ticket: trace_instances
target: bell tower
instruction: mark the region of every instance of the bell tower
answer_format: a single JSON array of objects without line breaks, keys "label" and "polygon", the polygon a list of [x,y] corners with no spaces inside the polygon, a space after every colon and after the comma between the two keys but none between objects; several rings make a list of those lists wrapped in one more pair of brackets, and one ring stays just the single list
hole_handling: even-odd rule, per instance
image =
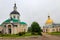
[{"label": "bell tower", "polygon": [[10,17],[11,19],[15,19],[20,20],[19,17],[20,19],[20,15],[18,11],[17,12],[17,7],[15,2],[13,9],[14,10],[10,13]]}]

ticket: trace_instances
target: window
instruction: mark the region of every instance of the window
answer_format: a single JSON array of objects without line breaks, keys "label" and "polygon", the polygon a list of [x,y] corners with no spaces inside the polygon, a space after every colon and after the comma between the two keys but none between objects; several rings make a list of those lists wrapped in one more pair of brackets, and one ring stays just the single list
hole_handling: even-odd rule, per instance
[{"label": "window", "polygon": [[53,26],[52,26],[53,28],[55,27]]},{"label": "window", "polygon": [[15,16],[14,17],[15,19]]},{"label": "window", "polygon": [[8,33],[11,34],[11,25],[8,25]]},{"label": "window", "polygon": [[3,31],[0,31],[0,35],[2,32]]},{"label": "window", "polygon": [[8,25],[9,30],[11,27],[11,25]]},{"label": "window", "polygon": [[6,27],[6,25],[3,26]]},{"label": "window", "polygon": [[16,27],[17,27],[17,25],[13,25]]}]

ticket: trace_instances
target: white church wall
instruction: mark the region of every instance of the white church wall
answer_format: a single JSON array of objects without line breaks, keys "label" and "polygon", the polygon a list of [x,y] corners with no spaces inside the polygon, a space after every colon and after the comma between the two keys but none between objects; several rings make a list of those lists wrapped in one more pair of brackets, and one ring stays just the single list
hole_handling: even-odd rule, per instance
[{"label": "white church wall", "polygon": [[19,18],[19,15],[15,14],[11,14],[10,17],[14,18],[15,15],[15,19],[18,19],[19,20],[18,16]]}]

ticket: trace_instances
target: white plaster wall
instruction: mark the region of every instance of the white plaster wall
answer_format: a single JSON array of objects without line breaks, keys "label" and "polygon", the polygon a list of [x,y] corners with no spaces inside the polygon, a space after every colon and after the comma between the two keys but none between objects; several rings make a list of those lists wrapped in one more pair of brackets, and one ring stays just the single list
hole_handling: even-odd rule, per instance
[{"label": "white plaster wall", "polygon": [[18,27],[12,27],[14,26],[11,24],[6,24],[6,29],[4,26],[4,35],[5,33],[9,34],[8,31],[8,25],[11,25],[11,34],[16,34],[20,32],[27,32],[27,25],[22,25],[17,23],[13,25],[18,25],[16,26]]},{"label": "white plaster wall", "polygon": [[10,17],[14,18],[15,15],[15,19],[18,19],[19,21],[18,16],[20,19],[20,15],[16,14],[11,14]]},{"label": "white plaster wall", "polygon": [[20,32],[27,32],[27,25],[23,25],[23,23],[20,27]]}]

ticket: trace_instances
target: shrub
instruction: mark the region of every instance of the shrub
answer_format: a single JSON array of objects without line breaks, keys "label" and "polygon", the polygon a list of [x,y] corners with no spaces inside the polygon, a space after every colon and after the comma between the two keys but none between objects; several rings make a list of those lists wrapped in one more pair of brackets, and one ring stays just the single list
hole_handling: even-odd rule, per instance
[{"label": "shrub", "polygon": [[18,35],[21,36],[25,34],[25,32],[19,32]]},{"label": "shrub", "polygon": [[42,29],[41,28],[37,22],[33,22],[31,25],[31,33],[34,35],[38,35],[36,34],[41,35],[42,35],[41,31],[42,33]]}]

